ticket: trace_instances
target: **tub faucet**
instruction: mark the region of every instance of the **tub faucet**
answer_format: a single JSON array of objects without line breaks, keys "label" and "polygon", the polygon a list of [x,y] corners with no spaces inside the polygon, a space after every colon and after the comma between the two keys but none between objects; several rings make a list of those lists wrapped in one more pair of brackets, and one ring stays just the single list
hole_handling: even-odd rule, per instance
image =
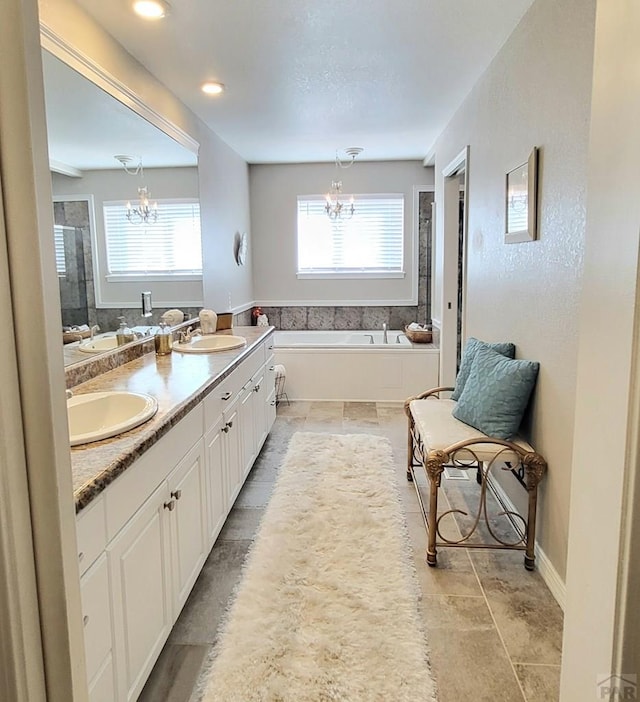
[{"label": "tub faucet", "polygon": [[383,342],[384,344],[388,344],[387,325],[387,323],[383,323]]}]

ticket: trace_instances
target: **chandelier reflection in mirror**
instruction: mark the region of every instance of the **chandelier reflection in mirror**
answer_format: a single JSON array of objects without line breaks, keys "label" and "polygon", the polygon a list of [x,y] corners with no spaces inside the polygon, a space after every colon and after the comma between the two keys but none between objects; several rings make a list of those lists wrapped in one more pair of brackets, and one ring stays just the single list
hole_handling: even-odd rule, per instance
[{"label": "chandelier reflection in mirror", "polygon": [[[330,192],[326,196],[325,212],[331,221],[351,219],[355,212],[354,195],[347,196],[342,193],[342,180],[333,179]],[[361,147],[350,147],[344,150],[350,160],[341,160],[337,151],[335,159],[336,173],[340,169],[346,169],[352,166],[356,158],[363,150]]]},{"label": "chandelier reflection in mirror", "polygon": [[[126,214],[127,220],[135,224],[148,224],[157,222],[158,218],[158,207],[157,202],[151,202],[150,197],[150,192],[147,186],[143,184],[138,189],[138,195],[137,202],[132,205],[131,201],[127,201],[126,206]],[[114,156],[122,165],[126,173],[130,175],[139,175],[143,183],[144,176],[142,160],[140,157],[135,169],[130,169],[129,164],[135,160],[131,156],[121,155]]]}]

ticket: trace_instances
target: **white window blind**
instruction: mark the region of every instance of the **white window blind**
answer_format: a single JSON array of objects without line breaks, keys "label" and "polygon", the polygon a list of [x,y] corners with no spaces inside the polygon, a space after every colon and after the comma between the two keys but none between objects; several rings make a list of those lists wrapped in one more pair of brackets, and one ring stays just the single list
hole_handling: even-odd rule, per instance
[{"label": "white window blind", "polygon": [[351,219],[331,221],[326,213],[324,196],[298,196],[298,274],[314,276],[333,275],[348,277],[395,277],[403,273],[404,221],[404,194],[373,194],[355,196],[355,213]]},{"label": "white window blind", "polygon": [[62,278],[66,277],[66,263],[65,254],[64,235],[65,227],[61,225],[54,225],[54,244],[56,268],[58,277]]},{"label": "white window blind", "polygon": [[158,200],[158,221],[147,224],[138,224],[127,221],[125,202],[105,202],[103,207],[104,213],[108,275],[155,276],[202,275],[202,258],[199,202],[191,200]]}]

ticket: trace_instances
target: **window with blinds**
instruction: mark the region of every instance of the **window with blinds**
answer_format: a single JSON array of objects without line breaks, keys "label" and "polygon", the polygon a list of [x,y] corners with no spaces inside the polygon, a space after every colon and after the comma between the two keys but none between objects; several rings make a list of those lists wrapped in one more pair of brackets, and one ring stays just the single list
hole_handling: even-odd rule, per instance
[{"label": "window with blinds", "polygon": [[66,278],[66,266],[65,249],[64,234],[66,227],[59,225],[54,225],[54,240],[55,258],[57,274],[59,278]]},{"label": "window with blinds", "polygon": [[195,200],[158,200],[158,221],[147,224],[135,224],[126,219],[126,202],[105,202],[103,206],[105,227],[105,238],[107,258],[107,275],[136,277],[153,276],[189,276],[202,274],[202,258],[199,201]]},{"label": "window with blinds", "polygon": [[298,277],[380,277],[403,277],[404,219],[404,194],[379,194],[355,195],[355,213],[351,219],[331,221],[326,213],[324,196],[298,196]]}]

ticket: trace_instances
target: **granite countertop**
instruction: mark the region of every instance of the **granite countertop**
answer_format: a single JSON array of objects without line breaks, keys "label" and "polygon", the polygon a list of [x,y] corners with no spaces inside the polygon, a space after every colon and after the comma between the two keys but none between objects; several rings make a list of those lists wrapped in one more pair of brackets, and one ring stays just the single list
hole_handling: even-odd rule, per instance
[{"label": "granite countertop", "polygon": [[122,390],[145,393],[155,397],[158,403],[158,410],[152,419],[140,426],[110,439],[71,448],[72,475],[76,512],[84,508],[139,457],[155,443],[191,410],[217,385],[235,369],[243,359],[251,353],[257,345],[273,333],[274,328],[236,327],[228,332],[245,338],[248,344],[241,349],[205,354],[187,354],[175,352],[164,357],[149,353],[73,388],[74,395],[91,392]]}]

